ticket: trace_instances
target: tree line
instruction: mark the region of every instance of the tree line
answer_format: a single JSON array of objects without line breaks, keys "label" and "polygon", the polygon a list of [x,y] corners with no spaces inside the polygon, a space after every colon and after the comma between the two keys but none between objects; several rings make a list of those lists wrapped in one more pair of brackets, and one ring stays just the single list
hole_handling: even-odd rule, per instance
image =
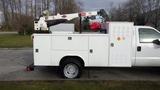
[{"label": "tree line", "polygon": [[110,12],[110,17],[112,21],[128,21],[135,22],[136,25],[149,25],[154,27],[160,29],[160,0],[128,0],[128,1],[122,4],[117,7],[112,7],[109,12]]},{"label": "tree line", "polygon": [[76,12],[80,10],[80,6],[81,4],[79,1],[78,3],[74,0],[0,0],[0,9],[3,13],[3,17],[4,17],[3,23],[2,30],[16,30],[23,34],[25,34],[32,33],[33,29],[33,23],[34,19],[40,16],[44,10],[48,10],[53,14],[61,13],[62,14],[67,13],[71,13]]},{"label": "tree line", "polygon": [[[48,10],[52,13],[49,14],[54,14],[61,13],[61,14],[78,12],[82,9],[83,3],[79,2],[76,1],[78,0],[0,0],[0,11],[2,11],[4,15],[3,25],[1,29],[4,30],[15,30],[23,34],[28,34],[32,33],[33,29],[33,22],[35,18],[40,16],[44,10]],[[110,6],[111,9],[109,11],[110,20],[113,21],[126,21],[135,22],[136,25],[147,25],[145,24],[152,26],[156,28],[160,28],[160,0],[128,0],[128,1],[115,7],[116,6]]]}]

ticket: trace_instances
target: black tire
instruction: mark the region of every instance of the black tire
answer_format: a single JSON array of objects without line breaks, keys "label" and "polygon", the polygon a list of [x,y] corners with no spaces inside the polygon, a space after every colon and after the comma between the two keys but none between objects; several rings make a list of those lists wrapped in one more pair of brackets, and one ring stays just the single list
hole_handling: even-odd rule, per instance
[{"label": "black tire", "polygon": [[[60,66],[61,72],[62,77],[68,79],[73,79],[80,78],[82,71],[82,64],[79,62],[81,61],[79,61],[74,58],[70,57],[71,58],[67,58],[63,61],[65,62],[62,62]],[[70,68],[71,67],[74,69],[76,70],[68,70],[68,68]],[[70,75],[68,74],[74,74],[72,75],[68,76]],[[73,72],[73,73],[70,72],[74,71]]]}]

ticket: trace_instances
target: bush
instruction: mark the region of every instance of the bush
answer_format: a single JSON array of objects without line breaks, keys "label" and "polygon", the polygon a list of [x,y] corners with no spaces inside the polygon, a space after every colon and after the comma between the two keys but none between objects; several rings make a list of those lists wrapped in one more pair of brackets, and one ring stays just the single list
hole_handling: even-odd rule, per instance
[{"label": "bush", "polygon": [[4,31],[16,31],[21,35],[29,35],[33,33],[33,26],[34,22],[33,24],[34,21],[32,16],[21,15],[17,14],[19,15],[16,14],[14,18],[10,18],[9,21],[3,23],[1,30]]},{"label": "bush", "polygon": [[34,22],[32,17],[26,17],[25,16],[24,21],[23,20],[19,27],[18,32],[20,35],[31,35],[32,34],[34,29],[32,28],[34,28],[33,25],[34,23],[32,22]]}]

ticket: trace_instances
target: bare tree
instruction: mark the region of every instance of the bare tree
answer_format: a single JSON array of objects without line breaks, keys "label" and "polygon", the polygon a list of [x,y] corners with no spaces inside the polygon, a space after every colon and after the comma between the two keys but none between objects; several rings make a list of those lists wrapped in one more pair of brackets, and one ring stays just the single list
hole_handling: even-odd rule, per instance
[{"label": "bare tree", "polygon": [[60,13],[63,14],[68,13],[72,13],[80,11],[80,8],[78,4],[76,4],[75,0],[65,0],[61,1],[59,0],[54,0],[55,10],[56,13]]},{"label": "bare tree", "polygon": [[4,15],[4,19],[6,22],[7,24],[8,20],[8,12],[7,8],[8,10],[7,0],[1,0],[3,13]]},{"label": "bare tree", "polygon": [[2,11],[4,15],[4,29],[5,31],[7,27],[10,30],[16,30],[22,32],[23,34],[27,33],[27,30],[33,30],[33,22],[34,18],[40,15],[41,15],[43,10],[48,10],[55,14],[56,13],[69,13],[78,12],[80,9],[79,5],[81,4],[79,3],[78,3],[74,0],[0,0],[0,2],[1,6],[0,6]]},{"label": "bare tree", "polygon": [[121,5],[118,8],[114,7],[110,10],[111,20],[115,20],[116,22],[116,20],[121,21],[121,20],[126,21],[131,21],[136,23],[134,24],[142,25],[147,24],[152,25],[157,28],[158,27],[159,27],[160,20],[159,22],[160,14],[160,1],[158,0],[128,0],[127,2]]}]

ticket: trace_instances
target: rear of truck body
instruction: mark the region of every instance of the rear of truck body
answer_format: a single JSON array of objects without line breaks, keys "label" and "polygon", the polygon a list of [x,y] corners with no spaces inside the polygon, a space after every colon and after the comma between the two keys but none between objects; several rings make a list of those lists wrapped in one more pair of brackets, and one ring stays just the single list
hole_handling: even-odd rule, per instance
[{"label": "rear of truck body", "polygon": [[72,57],[78,57],[82,59],[84,63],[85,67],[129,67],[133,66],[132,62],[134,62],[135,52],[135,33],[134,23],[124,22],[125,23],[116,22],[109,22],[106,25],[107,34],[101,33],[83,33],[81,34],[73,32],[74,33],[63,33],[43,34],[34,34],[34,64],[37,66],[59,66],[60,62],[63,58],[71,56]]}]

